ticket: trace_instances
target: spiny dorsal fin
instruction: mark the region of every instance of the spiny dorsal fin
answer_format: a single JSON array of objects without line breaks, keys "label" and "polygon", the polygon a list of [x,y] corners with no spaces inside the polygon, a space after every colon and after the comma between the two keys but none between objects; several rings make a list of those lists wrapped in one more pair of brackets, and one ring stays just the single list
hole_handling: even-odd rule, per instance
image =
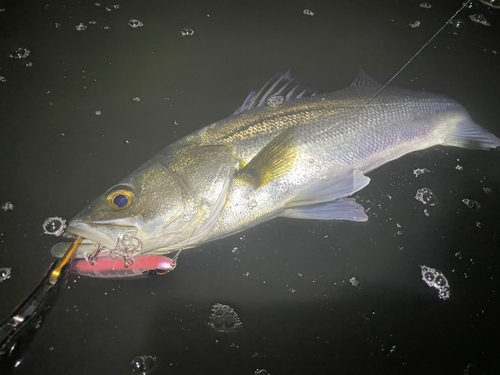
[{"label": "spiny dorsal fin", "polygon": [[350,86],[351,88],[354,87],[367,87],[367,86],[379,88],[383,86],[376,81],[363,70],[359,69],[356,77]]},{"label": "spiny dorsal fin", "polygon": [[294,145],[294,140],[293,136],[298,127],[294,126],[283,131],[258,152],[243,169],[238,172],[235,177],[243,180],[257,189],[281,178],[293,167],[299,155]]},{"label": "spiny dorsal fin", "polygon": [[276,106],[290,100],[304,98],[302,97],[314,96],[317,92],[301,84],[296,78],[292,77],[289,70],[284,74],[278,73],[265,84],[258,93],[252,90],[249,94],[244,102],[233,114],[237,114],[250,109],[263,106]]}]

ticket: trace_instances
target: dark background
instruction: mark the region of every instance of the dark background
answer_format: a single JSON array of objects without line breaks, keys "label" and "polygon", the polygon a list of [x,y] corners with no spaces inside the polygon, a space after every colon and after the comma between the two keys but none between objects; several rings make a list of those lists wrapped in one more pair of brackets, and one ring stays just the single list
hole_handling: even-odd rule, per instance
[{"label": "dark background", "polygon": [[[270,374],[462,374],[470,363],[478,364],[480,374],[500,373],[499,273],[500,153],[437,147],[403,157],[369,174],[373,181],[357,195],[371,217],[367,223],[304,221],[279,219],[181,254],[177,270],[165,276],[141,280],[109,281],[70,276],[53,311],[40,330],[17,374],[129,374],[129,360],[144,353],[158,358],[152,374],[250,374],[264,367]],[[52,261],[50,249],[59,239],[42,234],[42,223],[50,216],[72,217],[90,202],[168,144],[212,122],[230,115],[252,89],[258,89],[277,72],[290,69],[301,81],[325,93],[348,86],[360,67],[384,84],[461,6],[461,1],[432,0],[430,10],[419,7],[420,1],[318,1],[137,1],[95,2],[91,1],[0,1],[0,76],[7,78],[0,86],[0,203],[13,202],[14,211],[0,211],[0,267],[12,267],[12,278],[0,284],[0,319],[7,316],[37,284]],[[476,121],[500,137],[500,12],[479,3],[477,9],[464,9],[459,15],[464,28],[449,26],[394,80],[393,85],[445,94],[464,105]],[[214,303],[228,304],[239,314],[243,327],[234,334],[217,333],[207,325]],[[421,280],[420,268],[422,264],[441,270],[450,282],[451,299],[443,300]],[[414,199],[417,190],[427,186],[435,195],[435,206],[429,207]],[[13,59],[8,57],[18,46],[31,49],[27,59]],[[472,22],[468,15],[481,13],[492,23],[490,27]],[[474,211],[461,202],[465,198],[477,200],[482,207]],[[130,19],[139,19],[145,26],[133,29],[127,24]],[[415,168],[427,168],[430,172],[415,178]],[[194,29],[193,36],[181,37],[182,28]],[[350,277],[360,280],[359,290],[350,285]],[[80,22],[87,25],[85,32],[74,29]],[[315,12],[313,17],[302,14],[304,8]],[[408,26],[419,19],[420,28]]]}]

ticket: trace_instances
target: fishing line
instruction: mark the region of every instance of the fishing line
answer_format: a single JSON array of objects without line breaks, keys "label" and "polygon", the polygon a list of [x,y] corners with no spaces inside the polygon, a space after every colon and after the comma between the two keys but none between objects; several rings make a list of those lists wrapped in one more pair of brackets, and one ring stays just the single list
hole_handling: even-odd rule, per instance
[{"label": "fishing line", "polygon": [[442,25],[439,30],[435,32],[433,36],[425,42],[422,46],[401,68],[377,91],[367,100],[362,104],[355,110],[347,115],[344,119],[337,122],[330,127],[318,133],[317,136],[318,136],[330,130],[334,127],[344,122],[349,118],[353,116],[359,112],[363,109],[375,99],[382,91],[386,89],[391,82],[422,52],[442,31],[465,7],[467,7],[472,0],[468,0],[463,3],[461,7]]},{"label": "fishing line", "polygon": [[[429,43],[431,43],[454,18],[466,7],[467,7],[471,0],[467,0],[467,1],[463,3],[461,8],[454,13],[451,18],[449,18],[435,34],[409,59],[379,90],[369,99],[362,105],[362,107],[368,104],[384,90],[403,70],[421,53],[423,49],[427,47]],[[358,111],[356,111],[351,114],[354,114]]]}]

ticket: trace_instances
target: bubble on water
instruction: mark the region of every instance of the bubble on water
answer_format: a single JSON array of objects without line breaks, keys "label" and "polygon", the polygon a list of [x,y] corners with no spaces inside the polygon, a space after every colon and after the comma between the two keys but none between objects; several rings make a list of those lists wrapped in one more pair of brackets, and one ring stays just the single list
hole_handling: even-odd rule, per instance
[{"label": "bubble on water", "polygon": [[412,28],[416,28],[420,26],[420,21],[416,20],[414,23],[410,23],[409,26]]},{"label": "bubble on water", "polygon": [[14,206],[12,202],[5,202],[1,207],[4,212],[9,211],[7,210],[11,210],[11,212],[14,208]]},{"label": "bubble on water", "polygon": [[455,169],[461,171],[463,170],[463,166],[459,165],[456,165]]},{"label": "bubble on water", "polygon": [[428,3],[424,2],[422,3],[420,3],[420,7],[427,9],[433,8],[432,7],[432,5]]},{"label": "bubble on water", "polygon": [[477,9],[478,7],[478,3],[475,1],[468,1],[466,0],[462,2],[462,6],[463,6],[470,9]]},{"label": "bubble on water", "polygon": [[10,278],[11,276],[11,268],[0,268],[0,282],[2,282]]},{"label": "bubble on water", "polygon": [[427,204],[430,206],[434,206],[435,202],[435,198],[434,195],[430,189],[426,188],[421,188],[423,189],[418,189],[416,195],[415,194],[415,199],[423,203],[423,204]]},{"label": "bubble on water", "polygon": [[499,2],[496,0],[480,0],[481,2],[482,3],[486,5],[495,9],[500,9],[500,2]]},{"label": "bubble on water", "polygon": [[55,25],[56,28],[58,28],[62,25],[61,24],[56,22]]},{"label": "bubble on water", "polygon": [[457,252],[456,254],[455,252],[455,257],[459,258],[457,259],[462,259],[462,255],[461,252]]},{"label": "bubble on water", "polygon": [[268,371],[264,369],[256,369],[253,375],[270,375]]},{"label": "bubble on water", "polygon": [[95,2],[95,6],[100,7],[101,5],[101,4],[97,2],[96,4]]},{"label": "bubble on water", "polygon": [[92,25],[96,24],[96,21],[90,20],[92,21],[88,21],[88,24],[92,24]]},{"label": "bubble on water", "polygon": [[194,32],[191,28],[185,28],[181,30],[181,35],[184,36],[191,36],[195,33]]},{"label": "bubble on water", "polygon": [[474,15],[469,15],[470,20],[477,23],[481,24],[485,26],[491,26],[491,25],[485,17],[484,15],[480,14],[472,14]]},{"label": "bubble on water", "polygon": [[478,364],[474,363],[469,363],[464,371],[464,375],[479,375],[483,374]]},{"label": "bubble on water", "polygon": [[181,123],[176,119],[174,119],[173,122],[174,126],[177,126]]},{"label": "bubble on water", "polygon": [[136,28],[144,26],[142,25],[144,24],[140,21],[136,19],[132,19],[128,21],[128,25],[133,28]]},{"label": "bubble on water", "polygon": [[313,16],[314,16],[314,12],[312,12],[312,11],[308,9],[304,9],[303,12],[304,15]]},{"label": "bubble on water", "polygon": [[75,29],[78,31],[84,31],[88,28],[87,27],[84,23],[81,23],[77,25],[76,24]]},{"label": "bubble on water", "polygon": [[45,221],[42,226],[45,234],[53,235],[58,237],[59,236],[63,233],[65,228],[66,228],[66,220],[60,217],[50,217],[45,220]]},{"label": "bubble on water", "polygon": [[102,113],[102,111],[95,111],[95,115],[100,116]]},{"label": "bubble on water", "polygon": [[285,97],[281,95],[272,95],[274,96],[269,96],[266,101],[266,104],[270,107],[277,107],[284,103],[285,101]]},{"label": "bubble on water", "polygon": [[417,177],[420,175],[425,173],[426,172],[431,172],[428,169],[424,168],[418,168],[412,171],[416,178]]},{"label": "bubble on water", "polygon": [[24,65],[29,68],[33,66],[33,63],[32,62],[28,62]]},{"label": "bubble on water", "polygon": [[230,306],[218,303],[213,305],[209,323],[208,322],[209,327],[214,329],[218,332],[228,333],[235,332],[243,326],[237,314]]},{"label": "bubble on water", "polygon": [[116,4],[112,7],[115,9],[119,9],[122,7],[118,4]]},{"label": "bubble on water", "polygon": [[144,355],[140,356],[137,356],[132,359],[129,366],[132,372],[138,373],[145,374],[149,373],[154,366],[156,361],[156,357]]},{"label": "bubble on water", "polygon": [[473,209],[479,209],[480,207],[480,203],[475,200],[465,198],[461,201],[470,208]]},{"label": "bubble on water", "polygon": [[441,271],[428,267],[422,264],[421,267],[422,280],[425,281],[428,286],[434,288],[438,290],[438,295],[440,299],[447,299],[451,296],[448,281]]},{"label": "bubble on water", "polygon": [[428,218],[430,215],[430,214],[428,210],[426,209],[424,209],[424,213]]},{"label": "bubble on water", "polygon": [[140,98],[138,97],[132,97],[132,100],[136,102],[139,102],[140,100]]},{"label": "bubble on water", "polygon": [[14,49],[10,55],[8,56],[11,58],[18,59],[22,59],[27,58],[30,54],[30,50],[27,48],[23,47],[19,47],[15,49]]},{"label": "bubble on water", "polygon": [[1,76],[0,77],[0,82],[2,82],[2,83],[7,81],[5,77]]},{"label": "bubble on water", "polygon": [[125,144],[130,144],[131,142],[128,138],[124,138],[123,141]]},{"label": "bubble on water", "polygon": [[353,287],[356,287],[354,288],[358,289],[360,288],[360,284],[359,280],[355,277],[351,277],[349,280],[349,281]]},{"label": "bubble on water", "polygon": [[492,191],[492,189],[487,187],[484,187],[483,190],[485,193],[486,194],[490,194]]},{"label": "bubble on water", "polygon": [[461,19],[454,19],[450,21],[448,23],[457,28],[463,28],[464,26],[464,21]]}]

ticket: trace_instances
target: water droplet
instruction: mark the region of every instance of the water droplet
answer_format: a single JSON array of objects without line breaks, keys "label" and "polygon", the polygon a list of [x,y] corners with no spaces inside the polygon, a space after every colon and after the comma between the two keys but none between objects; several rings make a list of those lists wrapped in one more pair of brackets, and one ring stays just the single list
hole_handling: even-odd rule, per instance
[{"label": "water droplet", "polygon": [[2,83],[7,81],[5,77],[1,76],[0,77],[0,82],[2,82]]},{"label": "water droplet", "polygon": [[173,122],[174,126],[178,126],[179,125],[179,121],[175,119],[174,120]]},{"label": "water droplet", "polygon": [[464,21],[460,19],[454,19],[450,21],[448,23],[457,28],[463,28],[464,26]]},{"label": "water droplet", "polygon": [[468,0],[464,1],[461,4],[467,8],[472,9],[477,9],[478,7],[478,3],[475,1],[466,1]]},{"label": "water droplet", "polygon": [[95,111],[95,115],[99,115],[98,116],[102,114],[102,112],[100,111]]},{"label": "water droplet", "polygon": [[5,212],[9,210],[13,211],[14,207],[13,203],[9,202],[7,202],[3,204],[1,208]]},{"label": "water droplet", "polygon": [[491,25],[485,17],[484,15],[480,14],[472,14],[474,15],[469,15],[469,17],[471,20],[472,21],[481,24],[485,26],[491,26]]},{"label": "water droplet", "polygon": [[20,47],[18,48],[17,48],[8,56],[11,58],[18,59],[22,59],[26,58],[30,55],[30,51],[28,48]]},{"label": "water droplet", "polygon": [[412,171],[416,178],[417,177],[422,174],[426,172],[431,172],[428,169],[424,168],[418,168]]},{"label": "water droplet", "polygon": [[131,142],[128,138],[124,138],[123,141],[125,144],[130,144]]},{"label": "water droplet", "polygon": [[56,28],[58,28],[62,25],[61,24],[56,22],[55,25]]},{"label": "water droplet", "polygon": [[254,375],[270,375],[268,371],[264,369],[256,369],[254,373]]},{"label": "water droplet", "polygon": [[422,280],[425,281],[428,286],[434,288],[438,290],[438,297],[441,299],[446,299],[450,297],[450,290],[448,282],[445,276],[439,271],[435,269],[422,265],[421,268]]},{"label": "water droplet", "polygon": [[463,166],[459,165],[458,165],[454,168],[457,170],[462,171],[463,170]]},{"label": "water droplet", "polygon": [[97,2],[96,4],[95,2],[95,6],[99,7],[100,5],[101,7],[101,4]]},{"label": "water droplet", "polygon": [[133,28],[143,27],[143,23],[136,19],[132,19],[128,21],[129,26]]},{"label": "water droplet", "polygon": [[84,23],[81,23],[77,25],[76,24],[75,29],[78,31],[84,31],[88,28],[87,27]]},{"label": "water droplet", "polygon": [[138,97],[133,97],[132,100],[136,102],[139,102],[140,100],[140,98]]},{"label": "water droplet", "polygon": [[462,259],[462,255],[461,252],[457,252],[456,254],[455,252],[455,256],[459,259]]},{"label": "water droplet", "polygon": [[351,277],[349,280],[352,286],[356,288],[357,289],[361,288],[360,287],[360,283],[359,280],[355,277]]},{"label": "water droplet", "polygon": [[240,328],[241,328],[242,324],[237,314],[231,307],[217,303],[212,308],[212,313],[208,325],[212,328],[219,332],[227,333],[234,332]]},{"label": "water droplet", "polygon": [[151,356],[141,355],[143,356],[137,356],[132,359],[129,366],[133,373],[134,372],[139,372],[143,374],[147,374],[153,367],[156,361],[156,358]]},{"label": "water droplet", "polygon": [[314,16],[314,14],[311,10],[307,9],[304,9],[303,12],[304,15],[313,16]]},{"label": "water droplet", "polygon": [[285,101],[285,97],[280,95],[272,95],[274,96],[269,96],[266,101],[266,104],[270,107],[277,107],[284,103]]},{"label": "water droplet", "polygon": [[420,26],[420,21],[416,20],[414,23],[410,23],[409,26],[412,28],[416,28]]},{"label": "water droplet", "polygon": [[423,189],[418,189],[416,194],[415,199],[423,203],[423,204],[427,204],[430,206],[434,206],[435,202],[435,198],[434,195],[430,189],[426,188],[421,188]]},{"label": "water droplet", "polygon": [[479,209],[480,207],[480,203],[475,200],[465,198],[461,201],[470,208],[473,209]]},{"label": "water droplet", "polygon": [[116,4],[112,7],[114,7],[114,9],[119,9],[122,7],[118,4]]},{"label": "water droplet", "polygon": [[10,278],[11,276],[11,268],[0,268],[0,282],[2,282]]},{"label": "water droplet", "polygon": [[181,30],[181,35],[184,36],[192,36],[194,33],[195,32],[191,29],[189,28],[185,28]]},{"label": "water droplet", "polygon": [[432,5],[428,3],[424,2],[420,4],[420,7],[427,9],[433,8],[432,7]]},{"label": "water droplet", "polygon": [[45,221],[42,226],[45,234],[53,235],[58,237],[59,236],[63,233],[65,228],[66,228],[66,220],[60,217],[50,217],[45,220]]},{"label": "water droplet", "polygon": [[255,208],[258,204],[256,200],[254,199],[253,199],[249,201],[248,205],[249,209],[251,209]]},{"label": "water droplet", "polygon": [[96,21],[90,20],[92,21],[88,21],[88,24],[92,24],[92,25],[96,24]]},{"label": "water droplet", "polygon": [[28,62],[24,65],[29,68],[33,66],[33,63],[32,62]]}]

